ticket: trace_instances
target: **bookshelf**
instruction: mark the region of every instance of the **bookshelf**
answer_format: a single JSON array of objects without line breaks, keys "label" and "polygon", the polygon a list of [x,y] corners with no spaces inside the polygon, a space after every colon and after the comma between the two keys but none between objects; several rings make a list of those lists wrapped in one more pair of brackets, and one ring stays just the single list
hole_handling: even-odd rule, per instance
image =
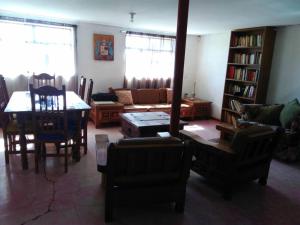
[{"label": "bookshelf", "polygon": [[272,27],[259,27],[255,28],[251,28],[235,30],[231,32],[229,51],[223,98],[221,121],[232,124],[237,117],[239,117],[237,102],[245,104],[256,104],[265,103],[269,79],[272,60],[273,50],[276,32]]}]

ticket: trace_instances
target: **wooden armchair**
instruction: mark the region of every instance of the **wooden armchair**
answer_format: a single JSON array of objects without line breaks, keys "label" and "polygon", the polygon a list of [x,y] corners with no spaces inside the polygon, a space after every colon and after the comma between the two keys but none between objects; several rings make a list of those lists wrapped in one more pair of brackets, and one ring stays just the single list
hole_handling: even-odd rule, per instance
[{"label": "wooden armchair", "polygon": [[[45,161],[47,156],[64,156],[64,164],[65,172],[68,172],[68,140],[75,139],[76,135],[76,129],[71,129],[68,125],[68,115],[66,109],[66,92],[65,85],[62,86],[62,90],[59,90],[54,87],[49,86],[45,86],[35,89],[31,83],[30,87],[30,91],[32,108],[32,116],[34,136],[35,146],[35,169],[37,174],[39,171],[39,160],[41,153]],[[57,146],[64,142],[64,155],[56,154],[47,154],[46,150],[46,143],[53,143]],[[59,100],[61,97],[62,101]]]},{"label": "wooden armchair", "polygon": [[171,137],[167,138],[153,137],[155,138],[146,138],[124,139],[115,144],[110,144],[107,152],[106,183],[105,212],[105,219],[107,223],[112,220],[114,204],[123,202],[132,203],[139,201],[149,201],[156,202],[167,201],[176,203],[175,210],[183,213],[185,200],[186,184],[189,174],[192,154],[186,143],[183,142],[179,139]]},{"label": "wooden armchair", "polygon": [[226,199],[230,199],[232,194],[232,190],[237,183],[252,180],[259,179],[259,183],[266,186],[270,164],[272,157],[273,150],[275,146],[275,133],[272,128],[265,126],[254,126],[246,129],[242,129],[235,134],[231,143],[221,142],[217,143],[205,140],[198,136],[187,131],[181,131],[181,134],[185,137],[192,140],[193,152],[195,159],[193,160],[191,169],[197,173],[221,185],[223,189],[223,197]]},{"label": "wooden armchair", "polygon": [[52,76],[46,73],[42,73],[38,75],[33,74],[32,79],[33,83],[33,87],[38,88],[44,86],[51,86],[55,87],[55,75]]}]

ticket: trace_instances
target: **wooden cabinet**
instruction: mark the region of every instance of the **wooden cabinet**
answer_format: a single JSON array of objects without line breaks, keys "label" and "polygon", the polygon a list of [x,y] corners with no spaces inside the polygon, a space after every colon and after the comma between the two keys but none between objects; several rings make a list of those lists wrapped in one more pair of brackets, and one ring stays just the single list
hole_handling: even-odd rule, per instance
[{"label": "wooden cabinet", "polygon": [[91,119],[94,123],[96,127],[97,128],[98,128],[105,123],[119,122],[120,121],[120,117],[119,114],[123,112],[124,112],[124,105],[119,103],[109,104],[94,104],[96,103],[92,101],[91,106],[92,108],[90,112],[90,117]]},{"label": "wooden cabinet", "polygon": [[197,118],[210,118],[211,116],[211,102],[209,101],[203,100],[196,98],[184,98],[182,101],[182,103],[189,105],[192,107],[191,111],[191,115],[192,119]]},{"label": "wooden cabinet", "polygon": [[239,116],[238,109],[239,111],[239,103],[249,104],[258,103],[265,103],[267,92],[271,66],[276,31],[271,27],[259,27],[257,28],[252,28],[235,30],[231,32],[231,36],[228,59],[226,77],[223,97],[222,112],[221,120],[228,123],[232,123],[235,118]]}]

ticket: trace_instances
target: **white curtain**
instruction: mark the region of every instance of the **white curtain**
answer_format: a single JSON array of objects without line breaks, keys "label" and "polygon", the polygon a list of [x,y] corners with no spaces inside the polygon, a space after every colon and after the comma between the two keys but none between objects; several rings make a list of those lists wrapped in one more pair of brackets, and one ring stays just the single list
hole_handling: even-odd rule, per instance
[{"label": "white curtain", "polygon": [[127,80],[129,81],[134,78],[138,80],[145,79],[167,79],[173,77],[174,69],[175,38],[160,36],[133,34],[130,33],[126,35],[126,48],[125,52],[126,56],[126,71],[125,75]]},{"label": "white curtain", "polygon": [[15,22],[2,20],[4,21],[0,21],[0,74],[4,75],[8,83],[8,87],[10,92],[17,90],[23,90],[28,88],[29,79],[33,73],[37,74],[45,72],[51,75],[55,74],[58,78],[58,80],[63,80],[63,82],[68,82],[75,74],[75,69],[74,28],[67,26],[56,26],[40,24]]}]

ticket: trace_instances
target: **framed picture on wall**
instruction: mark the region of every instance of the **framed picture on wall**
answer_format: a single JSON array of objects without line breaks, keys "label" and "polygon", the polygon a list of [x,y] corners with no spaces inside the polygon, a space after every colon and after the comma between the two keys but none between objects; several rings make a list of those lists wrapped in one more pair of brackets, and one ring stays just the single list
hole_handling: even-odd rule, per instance
[{"label": "framed picture on wall", "polygon": [[112,35],[106,35],[98,34],[94,34],[94,59],[97,60],[106,60],[110,61],[114,60],[114,36]]}]

